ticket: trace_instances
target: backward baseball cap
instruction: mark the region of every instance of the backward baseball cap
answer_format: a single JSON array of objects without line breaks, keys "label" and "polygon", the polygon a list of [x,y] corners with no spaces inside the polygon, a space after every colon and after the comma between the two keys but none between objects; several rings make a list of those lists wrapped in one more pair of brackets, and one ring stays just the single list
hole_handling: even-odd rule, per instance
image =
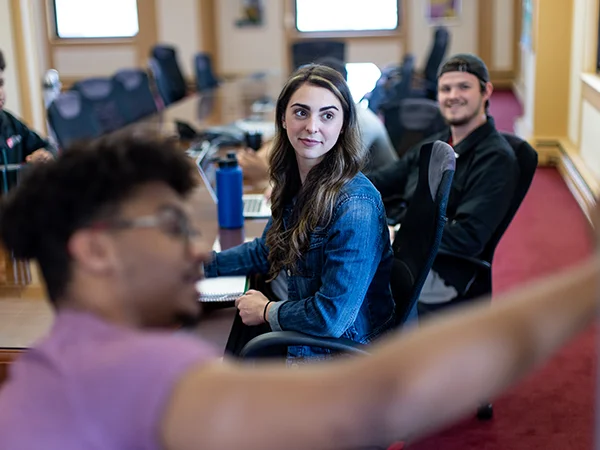
[{"label": "backward baseball cap", "polygon": [[438,78],[445,73],[452,72],[465,72],[476,76],[481,82],[486,83],[490,81],[489,72],[483,60],[475,55],[467,53],[452,55],[441,67],[438,73]]}]

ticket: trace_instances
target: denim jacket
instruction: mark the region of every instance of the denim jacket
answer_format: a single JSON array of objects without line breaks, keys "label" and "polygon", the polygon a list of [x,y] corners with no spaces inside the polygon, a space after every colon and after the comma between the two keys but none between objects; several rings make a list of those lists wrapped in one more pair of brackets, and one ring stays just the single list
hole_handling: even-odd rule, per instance
[{"label": "denim jacket", "polygon": [[[288,294],[288,299],[273,304],[269,310],[268,321],[273,331],[282,330],[297,331],[315,336],[330,337],[344,337],[360,343],[368,343],[392,327],[394,323],[394,305],[389,284],[392,261],[392,254],[384,207],[379,193],[363,174],[358,174],[341,189],[329,224],[316,229],[311,236],[309,250],[298,263],[295,271],[286,267]],[[213,261],[205,266],[207,277],[261,273],[269,273],[268,248],[265,243],[265,235],[272,224],[270,220],[262,236],[252,241],[214,255]],[[292,358],[315,357],[328,354],[327,350],[305,347],[289,347],[288,354]],[[287,228],[292,209],[292,204],[285,206],[283,220]]]}]

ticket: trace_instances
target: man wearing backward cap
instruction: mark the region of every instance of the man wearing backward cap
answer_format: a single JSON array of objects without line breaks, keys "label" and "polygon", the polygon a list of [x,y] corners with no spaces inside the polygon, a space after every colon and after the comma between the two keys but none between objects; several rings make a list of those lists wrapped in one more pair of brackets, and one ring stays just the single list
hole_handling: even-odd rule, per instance
[{"label": "man wearing backward cap", "polygon": [[[448,219],[439,249],[478,258],[507,212],[516,187],[519,170],[514,152],[508,143],[497,131],[492,117],[488,115],[489,100],[493,90],[486,64],[473,54],[457,54],[448,59],[440,68],[438,78],[438,100],[441,113],[449,127],[445,130],[428,138],[425,142],[441,140],[453,146],[457,157],[455,174],[447,208]],[[401,197],[406,203],[410,202],[418,181],[418,160],[421,143],[408,151],[406,155],[392,165],[368,175],[383,197]],[[445,263],[436,260],[423,288],[419,301],[428,304],[441,304],[450,301],[465,291],[473,275],[473,269]],[[387,215],[397,223],[401,222],[405,208],[395,216],[389,210]]]}]

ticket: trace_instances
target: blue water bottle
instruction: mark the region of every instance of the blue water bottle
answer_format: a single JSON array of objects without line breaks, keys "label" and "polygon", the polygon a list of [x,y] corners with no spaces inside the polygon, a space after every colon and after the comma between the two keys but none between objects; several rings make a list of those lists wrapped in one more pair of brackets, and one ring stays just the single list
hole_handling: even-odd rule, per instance
[{"label": "blue water bottle", "polygon": [[228,155],[228,158],[219,160],[219,166],[216,172],[218,219],[220,228],[231,229],[242,228],[244,224],[242,194],[243,196],[243,178],[242,171],[234,155]]}]

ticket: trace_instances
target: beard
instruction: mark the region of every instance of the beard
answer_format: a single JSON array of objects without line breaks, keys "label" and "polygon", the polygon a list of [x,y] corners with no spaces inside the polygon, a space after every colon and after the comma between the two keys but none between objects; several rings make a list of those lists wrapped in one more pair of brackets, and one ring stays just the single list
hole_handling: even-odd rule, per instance
[{"label": "beard", "polygon": [[478,103],[471,113],[466,114],[464,117],[454,118],[449,118],[445,116],[444,117],[445,122],[450,126],[460,127],[468,124],[474,119],[479,116],[482,107],[483,99],[480,99]]}]

